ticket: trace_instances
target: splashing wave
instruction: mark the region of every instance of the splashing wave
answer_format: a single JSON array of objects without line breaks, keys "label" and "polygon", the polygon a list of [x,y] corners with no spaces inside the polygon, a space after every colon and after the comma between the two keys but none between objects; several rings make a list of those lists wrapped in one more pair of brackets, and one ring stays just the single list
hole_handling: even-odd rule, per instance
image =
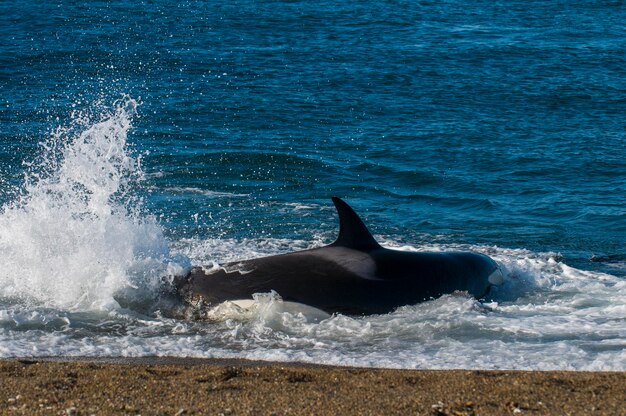
[{"label": "splashing wave", "polygon": [[140,156],[134,157],[128,149],[127,136],[138,103],[133,99],[125,97],[114,104],[114,108],[94,123],[87,125],[78,115],[70,128],[59,128],[41,146],[42,152],[41,161],[30,167],[21,195],[0,210],[0,250],[3,254],[3,266],[0,272],[0,297],[9,298],[42,306],[74,310],[118,308],[120,299],[132,302],[135,297],[150,297],[160,289],[162,276],[167,276],[169,268],[176,267],[169,257],[168,244],[158,223],[151,217],[140,215],[141,206],[130,190],[141,180]]}]

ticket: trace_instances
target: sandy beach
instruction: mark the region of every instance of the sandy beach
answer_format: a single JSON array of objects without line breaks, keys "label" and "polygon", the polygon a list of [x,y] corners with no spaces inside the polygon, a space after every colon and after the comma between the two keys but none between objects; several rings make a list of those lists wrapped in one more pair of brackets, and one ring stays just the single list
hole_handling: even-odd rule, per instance
[{"label": "sandy beach", "polygon": [[76,415],[107,414],[176,415],[191,414],[228,415],[320,415],[355,414],[450,415],[504,415],[508,414],[565,415],[626,415],[626,372],[610,372],[422,370],[394,370],[332,367],[236,360],[210,360],[165,358],[121,359],[81,359],[63,360],[17,359],[0,361],[0,414],[53,414]]}]

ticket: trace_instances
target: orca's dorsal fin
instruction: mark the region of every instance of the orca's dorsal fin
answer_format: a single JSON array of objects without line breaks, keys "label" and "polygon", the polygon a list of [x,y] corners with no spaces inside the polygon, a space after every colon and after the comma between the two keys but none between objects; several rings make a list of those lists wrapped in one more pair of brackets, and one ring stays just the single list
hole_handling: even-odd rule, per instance
[{"label": "orca's dorsal fin", "polygon": [[378,248],[381,248],[360,218],[350,206],[338,197],[332,197],[332,200],[337,210],[339,217],[339,224],[340,226],[338,238],[332,245],[345,247],[357,250],[366,251]]}]

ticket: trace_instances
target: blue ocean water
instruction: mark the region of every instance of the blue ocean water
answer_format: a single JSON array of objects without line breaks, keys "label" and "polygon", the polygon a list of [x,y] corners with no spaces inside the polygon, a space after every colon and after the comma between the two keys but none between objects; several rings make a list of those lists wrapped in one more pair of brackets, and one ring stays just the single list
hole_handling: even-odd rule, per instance
[{"label": "blue ocean water", "polygon": [[[624,119],[626,112],[626,8],[621,1],[373,1],[367,2],[223,1],[53,1],[35,5],[11,0],[0,3],[0,254],[0,356],[47,355],[160,355],[227,356],[398,367],[626,369],[626,137]],[[280,300],[261,296],[253,317],[229,313],[220,323],[189,322],[165,318],[155,311],[163,276],[199,264],[277,253],[332,242],[337,227],[331,195],[343,197],[363,216],[373,233],[388,246],[411,250],[471,249],[492,255],[507,272],[507,283],[485,303],[454,295],[375,318],[333,317],[320,323],[280,310]],[[498,358],[485,362],[485,350],[498,351]]]}]

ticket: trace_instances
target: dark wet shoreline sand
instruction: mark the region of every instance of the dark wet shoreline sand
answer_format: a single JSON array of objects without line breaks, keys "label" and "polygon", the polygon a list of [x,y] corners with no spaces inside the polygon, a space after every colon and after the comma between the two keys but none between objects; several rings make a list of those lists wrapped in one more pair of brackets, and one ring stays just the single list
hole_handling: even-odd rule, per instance
[{"label": "dark wet shoreline sand", "polygon": [[367,414],[436,415],[579,415],[583,414],[626,415],[626,372],[503,371],[449,370],[396,370],[319,366],[302,364],[229,360],[162,358],[139,358],[77,359],[0,359],[0,414],[50,414],[77,415],[104,414],[181,415],[185,414],[236,415],[363,415]]}]

